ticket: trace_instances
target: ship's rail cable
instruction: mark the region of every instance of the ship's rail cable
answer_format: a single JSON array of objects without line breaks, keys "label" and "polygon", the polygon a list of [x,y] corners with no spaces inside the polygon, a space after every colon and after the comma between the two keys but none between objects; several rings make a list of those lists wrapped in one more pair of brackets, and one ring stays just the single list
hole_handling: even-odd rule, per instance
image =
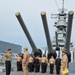
[{"label": "ship's rail cable", "polygon": [[55,1],[56,5],[59,10],[59,7],[56,0]]}]

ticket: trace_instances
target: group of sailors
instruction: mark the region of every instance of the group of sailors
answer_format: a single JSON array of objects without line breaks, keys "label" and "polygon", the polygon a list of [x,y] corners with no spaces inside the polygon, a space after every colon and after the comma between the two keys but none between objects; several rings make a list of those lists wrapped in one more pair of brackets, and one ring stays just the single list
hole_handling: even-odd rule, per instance
[{"label": "group of sailors", "polygon": [[[66,67],[67,67],[67,63],[66,62],[68,62],[68,59],[66,55],[66,51],[63,51],[62,54],[62,61],[61,59],[58,55],[57,59],[54,59],[54,57],[52,55],[49,60],[47,58],[45,54],[44,53],[42,57],[39,56],[39,55],[35,57],[33,56],[35,55],[30,54],[30,56],[28,62],[28,71],[31,72],[36,72],[36,73],[41,71],[41,73],[46,73],[48,69],[46,68],[49,67],[50,73],[51,74],[55,73],[54,72],[54,65],[56,69],[56,74],[60,74],[62,66],[62,62],[63,64],[65,62],[66,63]],[[17,65],[17,68],[21,66]],[[19,63],[20,63],[20,62],[19,61]],[[21,70],[22,70],[22,69],[21,68]]]},{"label": "group of sailors", "polygon": [[19,55],[15,58],[17,65],[17,71],[22,71],[22,63],[23,55],[21,54],[17,54]]},{"label": "group of sailors", "polygon": [[45,55],[44,54],[42,58],[41,58],[38,56],[34,57],[33,55],[30,55],[28,67],[29,68],[29,72],[34,72],[32,71],[36,72],[40,72],[40,65],[41,67],[41,72],[44,73],[46,72],[47,66],[48,61]]},{"label": "group of sailors", "polygon": [[[40,72],[40,69],[41,69],[41,73],[46,73],[47,71],[47,66],[49,65],[50,70],[50,74],[53,74],[54,72],[54,67],[56,64],[56,73],[59,74],[60,74],[61,60],[59,56],[56,60],[55,60],[53,56],[50,56],[52,57],[48,60],[46,56],[44,54],[43,57],[40,58],[39,56],[34,57],[31,55],[29,59],[29,63],[28,68],[29,66],[29,72],[34,72],[32,71],[36,72]],[[41,67],[41,68],[40,68],[40,67]]]},{"label": "group of sailors", "polygon": [[[28,71],[31,72],[40,72],[41,70],[41,73],[46,73],[48,64],[50,69],[50,74],[53,74],[54,72],[54,67],[56,64],[56,74],[60,74],[61,70],[62,69],[63,71],[66,66],[67,68],[68,58],[66,54],[66,51],[62,51],[62,59],[60,59],[59,55],[57,59],[54,59],[54,57],[52,55],[49,60],[47,58],[44,54],[43,57],[40,57],[39,55],[35,57],[34,56],[34,55],[28,53],[28,48],[24,48],[24,54],[22,55],[23,54],[18,54],[18,57],[16,58],[17,66],[17,71],[23,71],[24,75],[28,75]],[[5,65],[6,63],[6,75],[10,75],[11,69],[11,58],[10,53],[11,55],[11,49],[8,49],[6,53],[5,54],[6,60]]]}]

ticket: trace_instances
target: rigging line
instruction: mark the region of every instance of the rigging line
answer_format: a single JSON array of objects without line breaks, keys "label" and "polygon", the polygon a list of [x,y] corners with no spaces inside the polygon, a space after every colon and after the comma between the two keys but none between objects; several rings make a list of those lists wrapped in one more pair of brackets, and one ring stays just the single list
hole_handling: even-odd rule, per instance
[{"label": "rigging line", "polygon": [[56,5],[59,10],[59,7],[56,0],[55,1]]}]

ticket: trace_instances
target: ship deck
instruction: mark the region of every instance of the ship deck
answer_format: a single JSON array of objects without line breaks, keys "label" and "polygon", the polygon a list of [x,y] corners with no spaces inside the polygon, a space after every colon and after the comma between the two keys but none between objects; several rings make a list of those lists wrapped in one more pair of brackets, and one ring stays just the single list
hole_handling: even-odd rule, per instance
[{"label": "ship deck", "polygon": [[[28,75],[57,75],[55,74],[49,74],[49,72],[45,73],[38,72],[40,73],[29,72]],[[13,71],[12,71],[10,75],[23,75],[23,72],[19,71],[21,72]],[[5,72],[0,72],[0,75],[5,75]],[[69,75],[75,75],[75,74],[69,73]]]}]

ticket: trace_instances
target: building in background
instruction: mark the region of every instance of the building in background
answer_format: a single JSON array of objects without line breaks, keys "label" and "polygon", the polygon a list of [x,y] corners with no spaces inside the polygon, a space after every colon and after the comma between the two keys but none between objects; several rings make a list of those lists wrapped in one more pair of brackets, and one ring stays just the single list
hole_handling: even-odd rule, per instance
[{"label": "building in background", "polygon": [[13,53],[21,53],[22,51],[22,46],[20,45],[15,44],[7,42],[1,41],[0,42],[0,51],[1,53],[5,52],[9,49],[11,49]]}]

